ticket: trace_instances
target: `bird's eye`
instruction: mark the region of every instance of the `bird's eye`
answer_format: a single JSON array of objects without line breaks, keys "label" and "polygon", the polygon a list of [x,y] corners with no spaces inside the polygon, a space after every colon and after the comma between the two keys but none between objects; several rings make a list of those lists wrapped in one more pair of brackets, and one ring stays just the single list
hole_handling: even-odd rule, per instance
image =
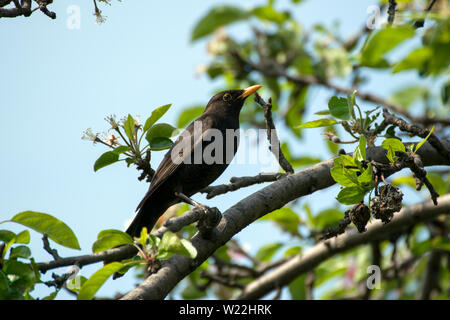
[{"label": "bird's eye", "polygon": [[231,94],[227,93],[223,95],[223,100],[226,101],[230,101],[232,98]]}]

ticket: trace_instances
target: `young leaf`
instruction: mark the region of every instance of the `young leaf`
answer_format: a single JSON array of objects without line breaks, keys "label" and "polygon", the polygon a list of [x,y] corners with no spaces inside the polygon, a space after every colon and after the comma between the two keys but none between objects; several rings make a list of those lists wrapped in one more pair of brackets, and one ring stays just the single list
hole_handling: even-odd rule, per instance
[{"label": "young leaf", "polygon": [[347,96],[347,104],[351,118],[356,119],[355,113],[354,112],[355,98],[357,91],[358,90],[354,90],[352,94]]},{"label": "young leaf", "polygon": [[242,20],[244,20],[250,17],[251,13],[245,10],[240,9],[240,8],[228,5],[215,7],[211,10],[203,17],[198,21],[193,30],[191,36],[191,40],[192,42],[208,35],[220,27]]},{"label": "young leaf", "polygon": [[360,161],[366,160],[366,138],[362,135],[361,134],[359,141],[359,143],[357,147],[354,152],[353,157],[356,160],[362,162]]},{"label": "young leaf", "polygon": [[394,48],[402,42],[407,39],[414,35],[414,30],[411,26],[403,25],[404,26],[392,27],[387,27],[375,33],[369,40],[366,45],[363,49],[361,53],[361,64],[365,66],[372,67],[387,67],[388,63],[383,59],[384,54],[385,54]]},{"label": "young leaf", "polygon": [[174,142],[170,139],[165,137],[154,137],[156,138],[152,138],[149,143],[150,145],[150,149],[153,150],[163,150],[172,147],[173,143]]},{"label": "young leaf", "polygon": [[355,204],[360,202],[363,201],[366,192],[362,187],[358,186],[351,186],[353,187],[348,187],[341,189],[336,198],[340,203],[349,205],[351,204]]},{"label": "young leaf", "polygon": [[145,132],[157,122],[168,110],[171,106],[173,104],[166,104],[154,110],[153,111],[151,115],[146,121],[143,129],[144,131]]},{"label": "young leaf", "polygon": [[171,124],[163,123],[153,125],[150,129],[148,129],[146,136],[146,140],[150,143],[153,138],[162,137],[166,138],[170,138],[171,137],[177,133],[177,129],[170,125]]},{"label": "young leaf", "polygon": [[148,233],[148,231],[146,227],[143,227],[141,230],[140,236],[138,241],[141,246],[145,247],[147,243]]},{"label": "young leaf", "polygon": [[306,298],[306,286],[305,282],[307,274],[303,274],[298,277],[289,284],[288,287],[291,297],[292,300],[305,300]]},{"label": "young leaf", "polygon": [[119,146],[112,151],[113,152],[118,154],[122,154],[123,153],[131,150],[131,148],[127,146],[122,146],[124,145],[120,146]]},{"label": "young leaf", "polygon": [[128,138],[132,141],[134,141],[134,135],[135,121],[131,115],[129,113],[127,120],[126,119],[123,125],[125,132]]},{"label": "young leaf", "polygon": [[336,182],[343,186],[349,187],[358,185],[358,181],[355,169],[351,169],[347,167],[358,167],[353,158],[347,155],[342,155],[334,159],[334,166],[330,170],[331,175]]},{"label": "young leaf", "polygon": [[400,152],[406,152],[406,149],[403,143],[398,139],[392,138],[388,138],[390,139],[385,139],[382,143],[382,147],[388,151],[386,156],[391,163],[393,163],[398,160],[396,156],[395,157],[395,152],[399,151]]},{"label": "young leaf", "polygon": [[364,185],[365,186],[370,187],[372,186],[374,181],[373,178],[373,171],[370,163],[367,168],[358,176],[358,181],[360,185]]},{"label": "young leaf", "polygon": [[258,7],[253,9],[252,12],[258,19],[265,21],[276,22],[274,23],[280,24],[287,20],[289,18],[289,14],[287,13],[277,11],[271,6],[265,6],[263,7]]},{"label": "young leaf", "polygon": [[113,262],[106,265],[99,270],[94,273],[83,285],[78,296],[78,300],[91,300],[95,294],[111,275],[116,272],[120,270],[124,265],[119,262]]},{"label": "young leaf", "polygon": [[256,258],[260,261],[267,262],[269,262],[273,256],[283,245],[282,243],[270,243],[265,245],[264,245],[260,248],[256,254]]},{"label": "young leaf", "polygon": [[350,114],[349,109],[348,102],[346,98],[339,98],[335,96],[334,96],[330,98],[328,105],[331,115],[339,119],[344,120],[349,120],[350,118]]},{"label": "young leaf", "polygon": [[11,253],[10,254],[9,259],[19,258],[23,258],[28,259],[30,256],[31,258],[31,251],[27,246],[21,245],[11,249]]},{"label": "young leaf", "polygon": [[428,139],[434,130],[434,126],[433,126],[429,133],[426,137],[426,138],[416,145],[416,147],[414,153],[416,153],[419,149]]},{"label": "young leaf", "polygon": [[18,223],[28,227],[42,234],[47,234],[49,238],[59,244],[69,248],[76,249],[80,249],[78,241],[75,235],[71,229],[63,222],[48,214],[38,212],[30,211],[24,211],[14,216],[10,221]]},{"label": "young leaf", "polygon": [[202,114],[205,108],[202,106],[194,106],[183,110],[179,115],[177,121],[177,127],[179,128],[183,128],[191,122]]},{"label": "young leaf", "polygon": [[99,252],[116,247],[121,245],[128,244],[133,244],[132,237],[127,234],[118,230],[110,229],[108,230],[103,230],[98,234],[97,241],[93,243],[92,250],[94,253]]},{"label": "young leaf", "polygon": [[293,234],[298,234],[298,228],[300,223],[300,219],[296,212],[289,208],[285,207],[274,211],[266,215],[259,219],[259,221],[271,220],[278,224],[281,228],[286,230]]},{"label": "young leaf", "polygon": [[94,164],[94,170],[95,172],[102,168],[112,164],[118,161],[119,161],[119,153],[118,153],[114,151],[109,151],[104,153],[96,160],[96,162]]},{"label": "young leaf", "polygon": [[179,254],[184,255],[193,259],[197,256],[197,251],[188,240],[183,239],[179,239],[177,235],[169,231],[167,231],[163,236],[159,245],[159,253],[158,258],[162,260],[166,260],[173,254]]},{"label": "young leaf", "polygon": [[388,149],[389,145],[393,150],[395,153],[395,151],[406,152],[406,150],[404,144],[398,139],[392,138],[388,138],[390,139],[386,139],[382,142],[382,146],[384,149]]},{"label": "young leaf", "polygon": [[392,72],[395,73],[406,70],[415,69],[421,70],[423,65],[431,58],[433,54],[433,50],[428,47],[421,47],[414,50],[404,59],[397,64],[394,68]]},{"label": "young leaf", "polygon": [[339,123],[335,120],[329,119],[318,119],[320,120],[316,120],[304,123],[297,127],[295,128],[314,128],[327,126],[336,124]]}]

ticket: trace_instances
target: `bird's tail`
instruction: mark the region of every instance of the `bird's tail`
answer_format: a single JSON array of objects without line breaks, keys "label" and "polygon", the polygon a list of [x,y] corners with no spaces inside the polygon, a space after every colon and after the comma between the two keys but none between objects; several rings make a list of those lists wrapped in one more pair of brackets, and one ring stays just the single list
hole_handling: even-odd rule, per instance
[{"label": "bird's tail", "polygon": [[156,223],[159,218],[172,204],[168,201],[160,201],[156,198],[156,194],[151,194],[139,207],[138,212],[126,231],[130,236],[135,237],[139,237],[143,227],[147,228],[148,232],[150,232]]}]

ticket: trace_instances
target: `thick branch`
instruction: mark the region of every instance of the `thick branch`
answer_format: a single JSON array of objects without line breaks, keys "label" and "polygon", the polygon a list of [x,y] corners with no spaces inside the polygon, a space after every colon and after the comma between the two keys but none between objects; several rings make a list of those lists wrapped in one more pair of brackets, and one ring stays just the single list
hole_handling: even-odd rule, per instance
[{"label": "thick branch", "polygon": [[[253,222],[266,214],[282,207],[291,201],[298,198],[329,187],[335,183],[330,174],[330,169],[333,165],[333,158],[279,180],[265,187],[240,201],[223,213],[223,218],[217,227],[213,230],[211,239],[204,239],[198,233],[190,240],[197,249],[197,258],[193,260],[183,256],[175,255],[163,263],[160,269],[149,277],[139,286],[125,295],[122,299],[162,299],[186,276],[212,255],[217,249],[231,239],[234,235]],[[450,161],[446,160],[433,149],[429,144],[425,143],[418,152],[422,157],[424,165],[450,165]],[[367,152],[372,158],[377,159],[381,162],[385,161],[385,152],[377,148],[369,148]],[[449,146],[450,142],[446,142]]]},{"label": "thick branch", "polygon": [[262,297],[273,290],[287,284],[300,275],[311,270],[324,261],[337,254],[366,243],[383,239],[390,234],[395,233],[422,222],[429,220],[442,214],[450,214],[450,193],[441,197],[440,205],[436,206],[429,200],[418,204],[403,208],[388,224],[384,224],[380,221],[376,221],[370,224],[365,233],[359,233],[355,230],[318,244],[304,253],[294,257],[284,264],[265,275],[247,285],[243,291],[238,297],[238,299],[257,299]]}]

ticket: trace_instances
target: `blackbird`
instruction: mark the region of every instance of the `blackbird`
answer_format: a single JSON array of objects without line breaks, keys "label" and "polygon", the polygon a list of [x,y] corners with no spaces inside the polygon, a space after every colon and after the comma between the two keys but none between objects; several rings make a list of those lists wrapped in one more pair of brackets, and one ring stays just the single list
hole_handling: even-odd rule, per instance
[{"label": "blackbird", "polygon": [[219,177],[227,167],[237,151],[239,139],[239,114],[246,98],[258,90],[262,85],[255,85],[242,90],[229,90],[220,92],[211,98],[201,116],[192,122],[180,135],[174,144],[164,157],[153,177],[148,191],[136,209],[137,213],[134,219],[125,232],[132,236],[139,236],[142,228],[146,227],[151,230],[159,218],[170,206],[183,201],[196,206],[201,206],[189,198],[209,185]]}]

